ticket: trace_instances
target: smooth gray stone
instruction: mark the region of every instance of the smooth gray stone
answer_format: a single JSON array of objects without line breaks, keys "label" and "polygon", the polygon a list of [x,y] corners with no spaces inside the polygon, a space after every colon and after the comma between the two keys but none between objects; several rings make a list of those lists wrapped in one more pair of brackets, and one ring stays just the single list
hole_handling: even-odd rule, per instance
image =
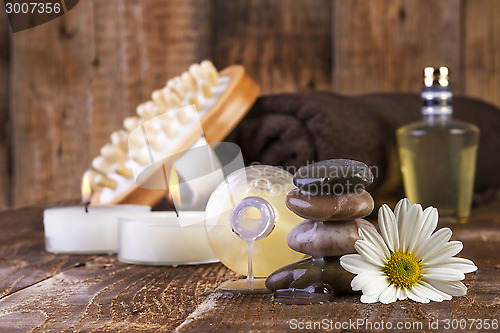
[{"label": "smooth gray stone", "polygon": [[338,195],[346,193],[350,193],[364,188],[373,182],[374,177],[369,167],[364,163],[358,161],[345,159],[332,159],[318,162],[308,165],[299,168],[294,177],[293,182],[297,187],[314,195],[334,194]]},{"label": "smooth gray stone", "polygon": [[354,246],[355,242],[360,239],[358,228],[362,226],[369,227],[375,229],[372,223],[362,219],[357,219],[353,221],[335,222],[317,222],[309,220],[305,220],[294,227],[289,234],[287,240],[288,246],[295,251],[308,254],[314,257],[333,256],[337,256],[352,253],[356,253]]},{"label": "smooth gray stone", "polygon": [[370,214],[374,207],[374,201],[370,194],[364,190],[359,190],[358,192],[339,195],[313,195],[299,189],[294,189],[287,194],[286,200],[286,204],[289,209],[296,214],[304,218],[319,221],[342,221],[351,220],[364,217]]},{"label": "smooth gray stone", "polygon": [[353,293],[350,283],[355,275],[344,270],[341,266],[339,261],[340,257],[326,257],[320,260],[310,258],[290,264],[281,268],[270,274],[266,280],[265,284],[268,289],[273,291],[292,288],[297,289],[302,289],[322,283],[328,285],[336,295],[344,295]]}]

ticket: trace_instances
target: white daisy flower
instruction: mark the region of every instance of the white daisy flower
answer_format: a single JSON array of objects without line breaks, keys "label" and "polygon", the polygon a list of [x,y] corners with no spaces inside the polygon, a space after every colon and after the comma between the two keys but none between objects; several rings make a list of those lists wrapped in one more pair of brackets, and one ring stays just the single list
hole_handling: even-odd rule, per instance
[{"label": "white daisy flower", "polygon": [[422,302],[450,300],[454,296],[462,296],[466,294],[467,288],[461,281],[465,278],[464,274],[478,270],[471,260],[455,257],[463,248],[462,242],[449,240],[453,232],[448,228],[443,228],[433,233],[437,226],[438,220],[438,212],[436,208],[430,207],[424,210],[419,204],[410,205],[409,199],[402,199],[396,206],[394,212],[385,204],[380,208],[378,218],[381,235],[372,229],[364,227],[359,228],[360,240],[356,241],[355,248],[359,254],[351,254],[342,256],[340,262],[343,268],[356,275],[351,283],[352,290],[362,291],[361,301],[365,303],[372,303],[377,302],[388,303],[409,298],[417,302]]}]

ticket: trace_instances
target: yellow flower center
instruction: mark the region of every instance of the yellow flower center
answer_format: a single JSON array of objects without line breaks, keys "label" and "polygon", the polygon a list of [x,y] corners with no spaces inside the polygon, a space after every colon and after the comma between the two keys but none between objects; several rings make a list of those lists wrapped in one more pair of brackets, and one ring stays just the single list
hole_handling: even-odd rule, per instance
[{"label": "yellow flower center", "polygon": [[414,285],[421,280],[422,276],[421,272],[422,268],[422,263],[413,253],[409,252],[396,251],[392,254],[383,271],[388,278],[391,284],[401,288],[408,288]]}]

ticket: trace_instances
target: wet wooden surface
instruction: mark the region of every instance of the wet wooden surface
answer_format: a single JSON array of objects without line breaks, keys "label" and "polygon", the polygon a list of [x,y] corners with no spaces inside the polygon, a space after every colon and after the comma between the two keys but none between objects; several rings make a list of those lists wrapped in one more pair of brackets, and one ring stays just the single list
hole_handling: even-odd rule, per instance
[{"label": "wet wooden surface", "polygon": [[[474,217],[468,224],[453,226],[454,238],[463,241],[464,249],[460,255],[472,259],[480,269],[476,273],[468,274],[465,282],[469,289],[468,295],[441,303],[421,304],[410,301],[404,301],[389,305],[378,304],[372,305],[359,303],[359,296],[344,297],[328,304],[305,306],[281,306],[272,304],[270,295],[249,296],[235,295],[224,295],[214,291],[215,286],[237,275],[220,264],[173,267],[134,266],[118,262],[115,256],[57,256],[44,251],[42,207],[21,208],[0,213],[0,332],[24,332],[97,331],[102,332],[213,331],[277,331],[292,330],[295,326],[323,320],[336,331],[370,331],[365,325],[379,325],[384,322],[395,326],[400,322],[423,326],[415,331],[457,331],[445,329],[446,320],[477,319],[500,320],[500,260],[500,202],[474,210]],[[352,325],[364,321],[361,326],[347,326],[343,329],[335,329],[336,325]],[[429,329],[429,322],[439,323],[439,330]],[[468,327],[464,331],[478,331],[477,326]]]}]

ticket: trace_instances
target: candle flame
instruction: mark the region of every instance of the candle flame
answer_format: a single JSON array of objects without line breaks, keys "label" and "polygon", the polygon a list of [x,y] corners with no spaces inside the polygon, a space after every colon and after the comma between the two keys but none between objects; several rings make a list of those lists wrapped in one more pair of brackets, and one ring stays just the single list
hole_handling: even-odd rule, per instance
[{"label": "candle flame", "polygon": [[83,176],[82,179],[81,189],[82,201],[83,203],[87,203],[90,202],[92,192],[90,182],[90,171],[86,171]]},{"label": "candle flame", "polygon": [[169,201],[173,203],[177,210],[181,207],[181,201],[180,190],[178,173],[176,172],[175,168],[172,167],[170,171],[169,182],[168,180],[169,192]]}]

